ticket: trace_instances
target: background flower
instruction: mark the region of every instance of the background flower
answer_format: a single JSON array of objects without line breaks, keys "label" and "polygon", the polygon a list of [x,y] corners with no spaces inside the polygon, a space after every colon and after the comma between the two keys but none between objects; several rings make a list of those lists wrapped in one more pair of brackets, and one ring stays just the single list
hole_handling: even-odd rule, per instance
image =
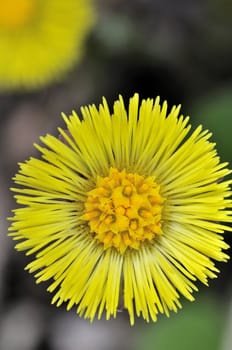
[{"label": "background flower", "polygon": [[81,57],[83,53],[83,43],[93,23],[94,13],[92,6],[92,1],[76,0],[10,0],[8,1],[0,1],[1,10],[0,15],[0,49],[1,53],[0,62],[0,88],[4,89],[8,88],[13,89],[24,87],[30,89],[44,85],[51,82],[53,80],[58,81]]},{"label": "background flower", "polygon": [[23,188],[15,188],[17,202],[24,207],[15,210],[11,228],[13,239],[24,241],[16,245],[17,250],[27,250],[28,255],[35,254],[35,260],[27,265],[28,270],[36,273],[37,282],[53,280],[48,290],[55,293],[53,300],[58,306],[67,301],[67,310],[75,306],[78,313],[92,320],[106,311],[106,318],[115,317],[120,304],[129,311],[131,325],[136,315],[156,322],[158,312],[169,316],[169,310],[177,311],[181,306],[180,294],[192,301],[192,293],[197,290],[196,279],[208,286],[208,278],[215,278],[219,271],[212,260],[225,261],[229,258],[223,251],[229,247],[222,239],[223,230],[230,230],[231,208],[229,180],[221,180],[231,172],[226,167],[228,163],[221,163],[215,149],[215,144],[209,141],[211,134],[200,126],[189,135],[188,117],[178,116],[180,108],[175,106],[168,112],[166,102],[159,104],[159,98],[143,100],[140,104],[137,93],[130,101],[127,113],[121,96],[114,104],[114,110],[111,116],[106,100],[96,109],[95,105],[82,108],[83,121],[74,113],[70,118],[64,117],[68,131],[59,130],[63,140],[48,135],[40,139],[46,147],[36,146],[41,153],[43,160],[32,158],[21,164],[14,181]]}]

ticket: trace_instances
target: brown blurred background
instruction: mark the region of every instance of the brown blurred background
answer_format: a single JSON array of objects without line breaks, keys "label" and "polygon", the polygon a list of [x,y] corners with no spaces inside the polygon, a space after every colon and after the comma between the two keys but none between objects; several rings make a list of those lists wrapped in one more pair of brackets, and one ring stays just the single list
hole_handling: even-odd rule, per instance
[{"label": "brown blurred background", "polygon": [[[7,228],[8,224],[6,220],[15,204],[9,189],[12,184],[11,178],[17,171],[17,163],[37,154],[32,145],[42,135],[49,133],[57,134],[57,126],[63,126],[60,112],[70,113],[74,108],[78,113],[80,106],[94,103],[99,104],[103,95],[107,98],[110,106],[120,93],[126,100],[136,92],[140,93],[141,97],[154,97],[159,94],[162,100],[167,99],[169,105],[182,103],[182,114],[190,114],[193,125],[200,123],[213,131],[222,160],[232,161],[231,144],[232,114],[232,2],[228,0],[213,0],[209,1],[191,0],[99,0],[97,3],[98,19],[87,39],[85,54],[81,62],[60,82],[32,92],[8,92],[0,91],[0,163],[0,223],[1,227],[0,250],[0,350],[149,350],[153,349],[158,350],[232,350],[232,338],[231,263],[220,265],[221,273],[217,280],[210,281],[210,288],[201,286],[195,303],[183,302],[185,308],[176,315],[172,314],[169,320],[160,316],[158,323],[148,325],[140,319],[133,328],[129,326],[126,313],[119,313],[117,320],[105,321],[97,321],[92,324],[79,318],[74,311],[65,312],[64,307],[58,308],[50,305],[51,295],[46,292],[46,283],[36,286],[33,276],[24,271],[24,267],[30,260],[21,253],[16,253],[13,248],[13,242],[7,236]],[[226,241],[231,243],[231,236],[226,233]]]}]

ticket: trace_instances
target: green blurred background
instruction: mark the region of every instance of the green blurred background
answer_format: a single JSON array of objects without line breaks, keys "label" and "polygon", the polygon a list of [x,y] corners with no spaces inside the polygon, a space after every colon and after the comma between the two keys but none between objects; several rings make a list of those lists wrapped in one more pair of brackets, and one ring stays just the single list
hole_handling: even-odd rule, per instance
[{"label": "green blurred background", "polygon": [[[191,116],[192,125],[202,124],[213,132],[213,137],[222,160],[232,162],[231,144],[232,120],[232,2],[228,0],[213,0],[209,1],[191,0],[97,0],[96,5],[98,19],[87,39],[85,54],[81,62],[60,82],[36,91],[0,92],[0,138],[1,156],[0,179],[1,193],[0,200],[1,232],[0,255],[0,350],[99,350],[196,350],[232,350],[231,263],[218,265],[221,270],[218,280],[210,281],[210,289],[201,285],[195,303],[183,302],[183,309],[176,315],[172,313],[170,319],[161,316],[156,324],[148,324],[139,319],[132,329],[128,324],[127,313],[120,313],[117,320],[105,321],[97,321],[91,325],[86,321],[80,320],[73,310],[66,314],[63,308],[57,309],[49,304],[51,296],[46,293],[46,285],[35,285],[33,276],[22,270],[29,260],[21,254],[14,253],[12,241],[6,237],[7,225],[5,218],[10,215],[10,210],[15,206],[7,187],[12,185],[11,178],[17,170],[17,162],[22,161],[35,154],[32,144],[41,135],[48,133],[57,134],[57,126],[62,126],[61,112],[69,113],[74,109],[78,112],[81,105],[100,102],[103,95],[107,98],[110,106],[120,93],[127,99],[138,91],[142,97],[154,97],[159,94],[162,100],[167,100],[169,105],[182,103],[182,114]],[[226,233],[226,242],[231,243],[231,237]]]}]

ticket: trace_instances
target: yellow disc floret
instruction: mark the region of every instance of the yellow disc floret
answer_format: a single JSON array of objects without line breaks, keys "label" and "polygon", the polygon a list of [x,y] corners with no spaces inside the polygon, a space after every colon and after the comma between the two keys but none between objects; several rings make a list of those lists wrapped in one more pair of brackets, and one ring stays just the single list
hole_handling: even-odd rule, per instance
[{"label": "yellow disc floret", "polygon": [[21,27],[30,21],[35,9],[35,5],[36,1],[34,0],[0,0],[0,26],[4,27],[8,29],[13,29]]},{"label": "yellow disc floret", "polygon": [[162,209],[164,200],[160,194],[160,187],[155,181],[155,177],[145,177],[135,173],[128,173],[124,170],[120,171],[115,168],[111,168],[108,177],[98,177],[96,187],[92,190],[88,192],[88,196],[85,205],[85,211],[82,219],[87,221],[91,231],[96,239],[104,244],[104,248],[115,247],[120,253],[124,253],[128,247],[135,249],[139,248],[142,242],[147,241],[152,241],[156,235],[161,235],[161,221]]}]

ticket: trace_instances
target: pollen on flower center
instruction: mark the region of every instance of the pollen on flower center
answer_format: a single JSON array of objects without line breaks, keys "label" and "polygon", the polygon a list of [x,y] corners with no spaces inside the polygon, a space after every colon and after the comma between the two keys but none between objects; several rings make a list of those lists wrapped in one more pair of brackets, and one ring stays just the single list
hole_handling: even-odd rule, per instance
[{"label": "pollen on flower center", "polygon": [[121,171],[115,168],[111,168],[108,177],[98,177],[96,187],[92,190],[88,192],[88,196],[85,205],[85,210],[82,219],[87,221],[91,231],[97,240],[104,244],[104,248],[115,247],[120,253],[124,253],[127,248],[139,249],[142,242],[147,241],[152,241],[156,235],[162,234],[161,227],[161,221],[162,209],[164,200],[160,194],[160,186],[154,181],[154,177],[146,177],[133,173],[127,173],[125,170]]},{"label": "pollen on flower center", "polygon": [[2,26],[8,29],[14,29],[22,26],[28,22],[31,18],[33,14],[35,7],[35,0],[0,0],[0,26]]}]

